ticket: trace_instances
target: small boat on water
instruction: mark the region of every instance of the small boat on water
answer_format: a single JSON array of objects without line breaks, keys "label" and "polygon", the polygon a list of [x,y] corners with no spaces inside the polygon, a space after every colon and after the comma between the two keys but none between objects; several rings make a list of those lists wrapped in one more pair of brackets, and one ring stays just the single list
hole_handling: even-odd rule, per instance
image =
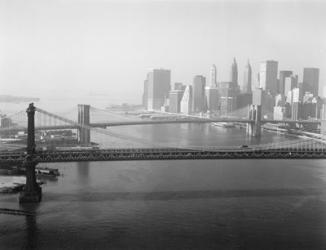
[{"label": "small boat on water", "polygon": [[39,176],[43,176],[56,177],[60,175],[59,171],[57,170],[59,169],[45,168],[36,168],[35,171],[36,175]]},{"label": "small boat on water", "polygon": [[[35,171],[36,176],[45,177],[55,177],[60,176],[59,170],[58,169],[43,167],[37,167],[36,166]],[[26,171],[27,170],[23,167],[13,166],[13,167],[5,169],[0,169],[0,174],[5,175],[24,175]]]},{"label": "small boat on water", "polygon": [[235,128],[235,124],[234,123],[222,122],[213,122],[212,125],[214,126],[226,128]]}]

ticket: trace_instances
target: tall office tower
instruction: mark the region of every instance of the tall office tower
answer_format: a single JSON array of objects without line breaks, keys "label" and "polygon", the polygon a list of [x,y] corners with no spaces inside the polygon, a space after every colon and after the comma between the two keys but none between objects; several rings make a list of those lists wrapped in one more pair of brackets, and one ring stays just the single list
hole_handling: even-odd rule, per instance
[{"label": "tall office tower", "polygon": [[237,86],[235,86],[233,82],[221,82],[220,95],[220,103],[221,115],[229,115],[230,113],[235,111],[237,107],[237,96],[239,93]]},{"label": "tall office tower", "polygon": [[[292,75],[288,77],[285,77],[284,80],[284,94],[285,96],[287,92],[288,93],[293,89],[298,87],[298,76],[296,75]],[[300,97],[299,99],[301,100],[302,98]]]},{"label": "tall office tower", "polygon": [[247,65],[245,67],[244,76],[244,80],[242,88],[242,91],[245,93],[251,93],[252,91],[252,71],[251,66],[249,62],[249,60],[248,59]]},{"label": "tall office tower", "polygon": [[292,76],[293,72],[291,71],[285,70],[283,70],[279,72],[279,83],[277,87],[277,93],[286,95],[287,94],[289,90],[285,91],[285,83],[286,79],[290,78]]},{"label": "tall office tower", "polygon": [[292,92],[292,96],[291,111],[291,116],[292,120],[299,120],[301,117],[301,109],[300,94],[300,90],[299,88],[295,88],[290,92]]},{"label": "tall office tower", "polygon": [[233,62],[231,68],[231,82],[236,86],[238,86],[238,69],[236,60],[234,57]]},{"label": "tall office tower", "polygon": [[183,94],[183,96],[181,100],[180,109],[181,113],[188,114],[190,114],[192,111],[193,95],[192,86],[188,85],[185,90]]},{"label": "tall office tower", "polygon": [[194,77],[193,82],[193,106],[192,104],[193,112],[195,112],[196,113],[205,111],[205,88],[206,80],[204,76],[198,75]]},{"label": "tall office tower", "polygon": [[169,92],[169,112],[174,113],[180,113],[180,106],[181,100],[183,96],[183,90],[173,90]]},{"label": "tall office tower", "polygon": [[314,96],[318,96],[319,80],[319,69],[317,68],[304,68],[303,77],[303,90],[302,88],[303,93],[307,92],[311,92]]},{"label": "tall office tower", "polygon": [[277,79],[278,65],[278,61],[269,60],[264,62],[263,61],[260,65],[259,76],[259,86],[264,90],[274,95],[277,94]]},{"label": "tall office tower", "polygon": [[147,109],[148,103],[148,78],[144,80],[144,87],[142,99],[142,104],[145,109]]},{"label": "tall office tower", "polygon": [[168,97],[170,89],[170,84],[171,74],[170,70],[160,69],[155,69],[148,73],[148,110],[160,110],[161,108],[164,104],[165,99]]},{"label": "tall office tower", "polygon": [[217,88],[217,70],[215,65],[214,63],[211,67],[210,74],[210,87],[215,88]]},{"label": "tall office tower", "polygon": [[218,100],[219,102],[218,93],[218,88],[209,86],[205,88],[206,103],[207,107],[207,111],[212,112],[214,112],[218,110]]}]

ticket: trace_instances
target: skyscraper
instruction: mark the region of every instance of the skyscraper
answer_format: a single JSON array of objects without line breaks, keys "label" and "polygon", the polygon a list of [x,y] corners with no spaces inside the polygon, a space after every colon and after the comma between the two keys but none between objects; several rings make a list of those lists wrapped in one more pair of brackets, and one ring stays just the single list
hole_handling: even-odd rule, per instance
[{"label": "skyscraper", "polygon": [[183,96],[181,100],[180,107],[180,109],[181,113],[188,114],[190,114],[192,112],[193,94],[192,90],[192,86],[188,85],[185,90]]},{"label": "skyscraper", "polygon": [[279,72],[279,83],[277,89],[277,93],[287,95],[287,94],[289,90],[285,90],[285,83],[286,79],[291,77],[293,73],[292,71],[284,70],[283,70]]},{"label": "skyscraper", "polygon": [[252,71],[251,66],[249,62],[249,59],[248,61],[244,71],[244,80],[242,88],[242,91],[245,93],[251,93],[252,91]]},{"label": "skyscraper", "polygon": [[170,84],[171,74],[170,70],[160,69],[155,69],[148,73],[147,83],[148,85],[148,107],[147,105],[148,110],[160,110],[160,109],[163,105],[166,98],[168,97],[170,89]]},{"label": "skyscraper", "polygon": [[259,87],[268,92],[271,92],[271,94],[277,94],[277,79],[278,65],[278,61],[269,60],[264,62],[263,61],[260,65],[259,76]]},{"label": "skyscraper", "polygon": [[193,112],[201,112],[205,111],[205,87],[206,81],[205,77],[201,75],[198,75],[194,77],[193,82],[193,102],[192,109],[193,107]]},{"label": "skyscraper", "polygon": [[319,82],[319,69],[317,68],[304,68],[303,77],[303,84],[302,89],[303,87],[303,93],[307,92],[311,92],[314,96],[318,96]]},{"label": "skyscraper", "polygon": [[234,111],[236,110],[237,104],[237,96],[239,93],[239,89],[235,86],[233,82],[221,82],[220,95],[220,103],[221,107],[220,107],[222,116],[223,115],[228,115]]},{"label": "skyscraper", "polygon": [[299,120],[301,117],[301,110],[300,93],[300,89],[298,88],[294,88],[292,91],[292,95],[291,112],[291,119],[294,120]]},{"label": "skyscraper", "polygon": [[210,74],[210,87],[217,88],[217,70],[215,65],[214,63],[211,67]]},{"label": "skyscraper", "polygon": [[148,75],[147,77],[144,81],[144,87],[142,99],[142,104],[145,109],[147,109],[148,105]]},{"label": "skyscraper", "polygon": [[233,62],[231,68],[231,81],[236,87],[238,84],[238,69],[236,60],[234,57]]},{"label": "skyscraper", "polygon": [[218,110],[218,89],[215,87],[207,86],[205,89],[206,103],[207,107],[207,111],[212,112],[214,112]]},{"label": "skyscraper", "polygon": [[183,90],[171,90],[169,94],[169,112],[174,113],[179,113],[180,111],[180,106],[181,100],[183,96]]}]

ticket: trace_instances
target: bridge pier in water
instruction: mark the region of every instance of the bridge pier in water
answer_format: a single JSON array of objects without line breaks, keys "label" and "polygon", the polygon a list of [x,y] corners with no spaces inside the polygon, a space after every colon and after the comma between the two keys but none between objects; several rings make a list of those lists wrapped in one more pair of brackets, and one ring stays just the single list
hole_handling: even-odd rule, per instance
[{"label": "bridge pier in water", "polygon": [[19,200],[20,203],[36,202],[40,202],[42,197],[42,189],[38,184],[36,180],[35,167],[38,163],[34,162],[35,148],[35,119],[34,121],[35,113],[35,108],[32,102],[28,108],[26,112],[28,117],[27,140],[27,155],[23,164],[26,170],[26,184],[23,191],[20,193]]},{"label": "bridge pier in water", "polygon": [[78,124],[82,125],[82,127],[79,127],[78,130],[78,142],[83,145],[88,145],[91,143],[90,134],[90,127],[89,129],[90,123],[90,105],[80,104],[78,104]]}]

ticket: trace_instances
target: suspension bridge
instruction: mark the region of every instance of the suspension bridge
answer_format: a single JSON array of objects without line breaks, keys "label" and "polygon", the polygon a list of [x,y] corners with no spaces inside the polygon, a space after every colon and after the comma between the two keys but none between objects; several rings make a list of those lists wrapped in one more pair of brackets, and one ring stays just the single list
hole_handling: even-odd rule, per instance
[{"label": "suspension bridge", "polygon": [[[153,120],[129,119],[121,120],[121,115],[119,120],[115,121],[104,121],[90,122],[91,114],[95,117],[105,113],[110,113],[111,116],[115,113],[95,108],[88,105],[78,105],[78,121],[75,121],[62,116],[57,115],[39,108],[37,108],[35,129],[36,131],[51,130],[78,129],[86,133],[93,128],[105,128],[119,126],[144,125],[172,124],[193,123],[201,124],[202,123],[226,123],[249,124],[253,127],[257,125],[257,119],[242,118],[225,118],[211,119],[202,117],[190,116],[178,117],[160,120]],[[7,118],[11,118],[17,122],[10,123],[5,126],[0,127],[0,135],[11,133],[23,132],[27,132],[26,119],[25,111],[20,111]],[[295,125],[301,126],[306,125],[313,125],[320,126],[321,122],[320,120],[285,120],[259,119],[259,129],[262,124],[268,123],[272,124]],[[83,143],[88,143],[91,141],[83,141]],[[82,141],[89,138],[81,138]]]},{"label": "suspension bridge", "polygon": [[[275,143],[245,146],[241,147],[211,146],[199,147],[186,145],[180,146],[163,145],[145,141],[141,138],[115,133],[106,128],[111,126],[176,123],[196,123],[229,122],[246,123],[251,130],[257,130],[264,121],[259,119],[256,110],[251,119],[208,119],[204,118],[181,120],[147,121],[126,119],[122,121],[112,122],[103,121],[92,123],[90,113],[91,107],[87,105],[78,105],[78,121],[51,113],[30,104],[27,110],[27,117],[25,112],[19,112],[11,116],[11,120],[0,129],[1,133],[9,135],[16,132],[27,133],[26,144],[19,148],[7,150],[0,150],[0,164],[20,164],[26,167],[26,186],[20,198],[21,202],[41,201],[41,189],[36,182],[35,167],[38,163],[53,162],[106,161],[145,160],[226,159],[295,159],[315,159],[326,158],[326,143],[320,139],[304,138]],[[40,131],[69,129],[77,131],[77,144],[84,147],[58,147],[52,148],[42,147],[44,143],[43,135]],[[94,146],[90,139],[93,133],[117,138],[129,142],[133,142],[130,147],[104,147]],[[320,121],[280,121],[283,125],[289,122],[298,124],[311,123],[316,123]],[[13,119],[17,117],[22,119]],[[279,121],[270,121],[275,123]]]}]

